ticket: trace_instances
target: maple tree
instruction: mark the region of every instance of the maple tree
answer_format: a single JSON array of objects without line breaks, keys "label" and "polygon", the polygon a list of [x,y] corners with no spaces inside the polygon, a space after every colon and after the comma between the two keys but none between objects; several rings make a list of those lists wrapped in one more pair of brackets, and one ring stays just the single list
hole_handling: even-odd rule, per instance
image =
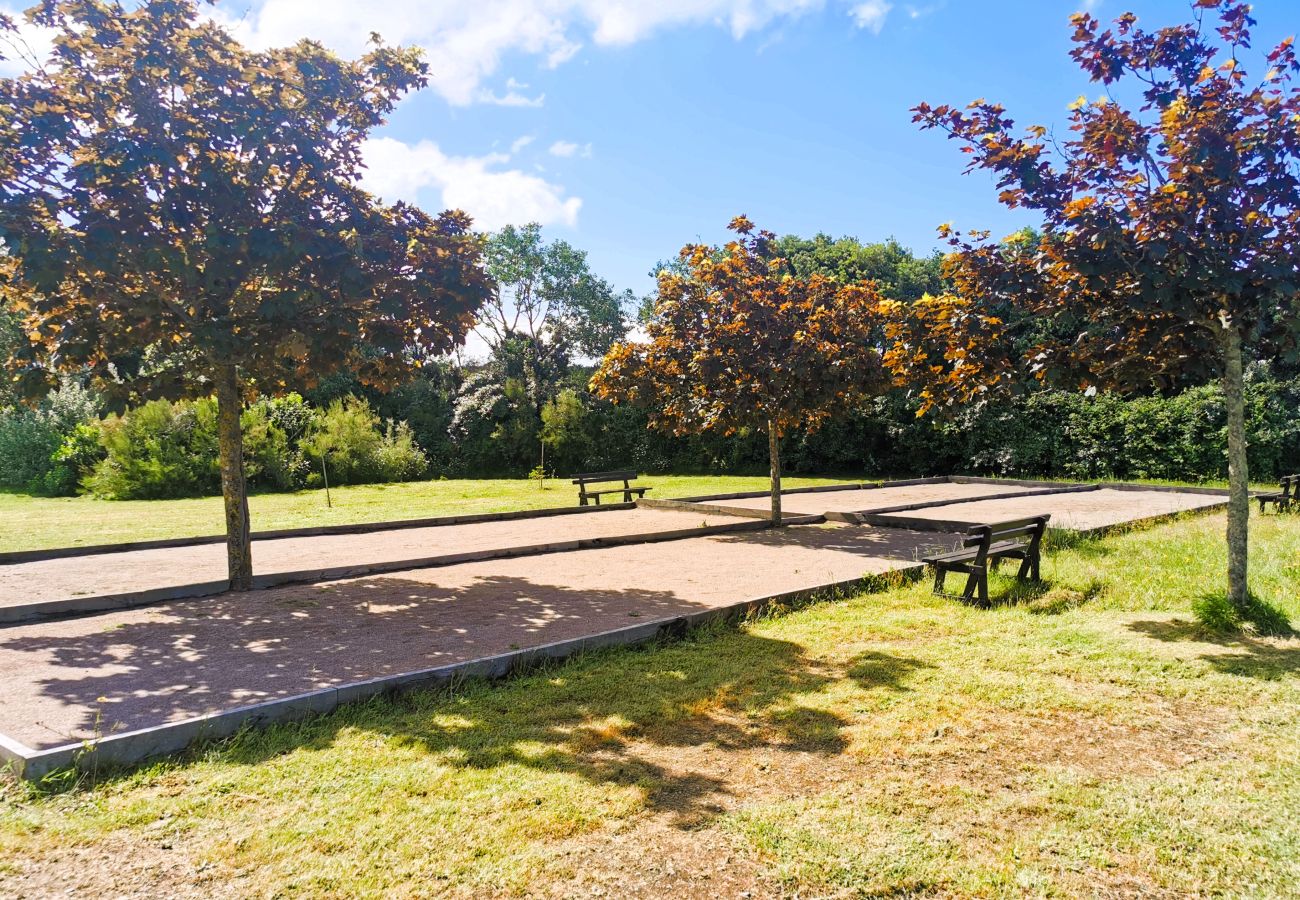
[{"label": "maple tree", "polygon": [[[359,60],[343,61],[313,41],[260,52],[247,50],[185,0],[147,0],[134,8],[88,0],[46,0],[26,15],[54,36],[50,60],[28,59],[25,74],[0,81],[0,238],[7,253],[0,285],[8,307],[22,317],[27,340],[9,360],[18,385],[33,396],[50,386],[59,371],[81,373],[118,405],[150,397],[217,396],[221,465],[231,589],[248,589],[252,571],[239,413],[247,397],[313,386],[322,376],[346,367],[368,385],[390,387],[412,366],[461,342],[492,289],[481,262],[481,243],[460,211],[433,217],[407,204],[383,205],[359,187],[362,142],[404,94],[425,84],[427,70],[418,50],[384,46],[377,37]],[[0,29],[14,35],[14,21],[2,19]]]},{"label": "maple tree", "polygon": [[683,247],[676,265],[659,268],[657,298],[646,325],[647,341],[615,344],[590,382],[596,396],[646,407],[652,425],[677,433],[760,431],[768,436],[771,470],[771,514],[774,525],[782,524],[780,440],[793,428],[816,429],[834,414],[884,390],[892,383],[874,337],[881,299],[873,281],[844,284],[820,274],[800,277],[777,251],[775,234],[756,230],[743,215],[728,226],[738,236],[720,249],[698,244]]},{"label": "maple tree", "polygon": [[[1293,84],[1300,67],[1290,38],[1266,54],[1266,73],[1252,80],[1242,60],[1251,45],[1251,7],[1235,0],[1196,0],[1192,22],[1147,32],[1130,12],[1118,17],[1110,29],[1085,12],[1073,16],[1073,60],[1107,92],[1094,102],[1081,97],[1071,107],[1068,137],[1036,124],[1020,134],[1002,106],[978,99],[964,109],[920,104],[913,112],[924,128],[944,130],[971,158],[967,169],[994,172],[1003,204],[1041,214],[1043,228],[1028,238],[996,242],[985,232],[946,232],[955,250],[945,263],[954,292],[891,311],[889,367],[923,384],[926,403],[964,401],[1018,381],[1026,369],[1037,379],[1123,390],[1166,388],[1182,379],[1220,378],[1225,394],[1230,492],[1228,520],[1228,597],[1239,610],[1248,610],[1247,543],[1249,504],[1243,376],[1244,347],[1260,358],[1296,359],[1300,239],[1300,90]],[[1120,81],[1133,109],[1114,98]]]}]

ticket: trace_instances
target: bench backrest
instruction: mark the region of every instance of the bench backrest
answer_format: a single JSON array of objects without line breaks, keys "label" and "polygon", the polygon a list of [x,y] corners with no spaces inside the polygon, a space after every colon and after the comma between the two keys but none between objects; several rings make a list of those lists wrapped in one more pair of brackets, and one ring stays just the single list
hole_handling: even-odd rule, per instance
[{"label": "bench backrest", "polygon": [[971,528],[963,544],[966,549],[978,547],[979,551],[975,561],[976,565],[983,564],[992,545],[1004,541],[1020,539],[1031,553],[1036,552],[1045,532],[1050,515],[1045,514],[1025,519],[979,525]]},{"label": "bench backrest", "polygon": [[1300,475],[1292,475],[1283,477],[1280,481],[1280,485],[1283,499],[1289,499],[1293,500],[1300,499]]},{"label": "bench backrest", "polygon": [[575,474],[571,483],[577,485],[583,486],[587,484],[620,481],[625,483],[635,479],[638,474],[634,471],[610,471],[612,472],[589,473]]}]

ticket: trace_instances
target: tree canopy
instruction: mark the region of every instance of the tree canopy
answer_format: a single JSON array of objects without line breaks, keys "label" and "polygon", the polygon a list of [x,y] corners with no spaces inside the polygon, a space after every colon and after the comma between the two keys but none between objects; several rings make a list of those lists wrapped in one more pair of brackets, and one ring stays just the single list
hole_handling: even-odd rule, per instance
[{"label": "tree canopy", "polygon": [[686,245],[679,254],[680,265],[660,269],[657,300],[647,327],[648,341],[614,345],[591,381],[596,395],[618,402],[631,402],[648,408],[652,424],[680,435],[710,430],[730,434],[746,429],[767,432],[772,465],[773,519],[780,524],[780,439],[792,428],[816,429],[834,414],[885,389],[890,384],[873,333],[879,322],[880,297],[874,282],[842,283],[820,274],[799,275],[779,252],[775,235],[759,230],[743,215],[728,226],[738,236],[720,250],[704,245]]},{"label": "tree canopy", "polygon": [[[1252,44],[1250,6],[1234,0],[1196,0],[1194,22],[1147,31],[1127,12],[1108,29],[1086,12],[1073,16],[1073,60],[1107,92],[1094,102],[1081,97],[1070,107],[1069,135],[1058,137],[1040,124],[1019,132],[1002,106],[979,99],[965,108],[916,106],[916,122],[948,133],[969,157],[968,169],[995,173],[1002,204],[1039,213],[1043,228],[1033,241],[991,241],[988,232],[947,233],[955,249],[946,266],[956,288],[952,296],[920,303],[912,314],[939,327],[897,325],[891,362],[928,382],[930,391],[966,395],[1015,381],[1017,371],[1028,367],[1041,379],[1127,389],[1173,383],[1186,376],[1223,378],[1227,405],[1231,493],[1229,594],[1240,608],[1247,604],[1246,563],[1247,480],[1242,392],[1242,346],[1250,344],[1264,357],[1295,359],[1300,321],[1300,91],[1293,82],[1300,67],[1290,38],[1266,54],[1263,76],[1249,77],[1244,60]],[[1015,324],[1024,328],[1043,318],[1054,322],[1027,351],[1010,319],[991,310],[1020,311]],[[1133,109],[1122,105],[1111,88],[1123,80],[1141,99]]]},{"label": "tree canopy", "polygon": [[610,283],[591,272],[586,253],[561,240],[546,243],[536,222],[519,227],[509,225],[488,237],[486,249],[487,268],[497,287],[479,319],[480,330],[495,349],[514,335],[522,335],[534,340],[567,343],[583,356],[600,357],[627,333],[629,312],[635,301],[630,291],[617,292]]},{"label": "tree canopy", "polygon": [[22,316],[28,341],[11,362],[24,389],[35,394],[61,371],[84,372],[104,395],[130,401],[147,396],[217,395],[222,412],[222,468],[231,546],[232,587],[247,587],[251,571],[238,431],[241,398],[313,385],[322,375],[346,366],[365,383],[386,386],[429,355],[445,353],[462,340],[491,289],[469,218],[457,211],[432,217],[409,205],[383,206],[359,187],[362,142],[404,94],[426,83],[426,66],[417,50],[387,47],[377,37],[361,59],[345,62],[311,40],[266,52],[245,49],[186,0],[148,0],[133,8],[77,0],[48,0],[27,15],[54,35],[52,57],[19,77],[0,80],[0,239],[7,251],[1,285],[8,308]]}]

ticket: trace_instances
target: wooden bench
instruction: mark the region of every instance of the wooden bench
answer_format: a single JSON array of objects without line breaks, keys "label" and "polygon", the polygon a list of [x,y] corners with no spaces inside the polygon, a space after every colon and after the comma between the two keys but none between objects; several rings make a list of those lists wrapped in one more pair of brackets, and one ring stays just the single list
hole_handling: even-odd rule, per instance
[{"label": "wooden bench", "polygon": [[967,583],[960,599],[971,602],[978,592],[979,603],[989,605],[987,574],[1004,558],[1014,558],[1022,561],[1016,577],[1020,579],[1040,580],[1041,542],[1051,515],[1042,515],[1026,519],[979,525],[971,528],[963,542],[962,549],[925,558],[924,562],[933,566],[936,571],[934,593],[943,596],[958,596],[945,594],[944,587],[948,572],[961,572],[968,574]]},{"label": "wooden bench", "polygon": [[1280,479],[1280,491],[1256,495],[1260,505],[1260,513],[1264,512],[1267,504],[1274,504],[1279,512],[1285,511],[1295,504],[1300,503],[1300,475],[1290,475]]},{"label": "wooden bench", "polygon": [[[571,483],[579,486],[579,500],[581,506],[588,506],[593,498],[596,506],[601,504],[601,496],[611,494],[623,494],[623,502],[631,502],[634,494],[640,499],[650,487],[635,486],[630,483],[637,478],[636,471],[614,471],[610,472],[575,474]],[[589,490],[588,485],[610,483],[622,481],[622,487],[602,490]]]}]

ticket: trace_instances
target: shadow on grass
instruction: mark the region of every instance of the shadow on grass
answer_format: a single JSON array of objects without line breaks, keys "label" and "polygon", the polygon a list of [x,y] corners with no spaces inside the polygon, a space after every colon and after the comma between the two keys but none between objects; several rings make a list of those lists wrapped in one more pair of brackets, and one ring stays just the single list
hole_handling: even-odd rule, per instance
[{"label": "shadow on grass", "polygon": [[1285,637],[1294,634],[1290,621],[1285,612],[1254,594],[1250,594],[1245,609],[1239,608],[1229,600],[1225,593],[1210,593],[1193,600],[1192,609],[1200,624],[1209,632],[1231,636],[1246,630],[1252,630],[1260,635]]},{"label": "shadow on grass", "polygon": [[995,570],[989,577],[990,596],[989,609],[1008,607],[1021,607],[1036,615],[1058,615],[1085,605],[1103,595],[1107,589],[1107,583],[1095,578],[1081,588],[1057,583],[1047,578],[1038,581],[1022,580],[1010,574],[1003,574]]},{"label": "shadow on grass", "polygon": [[800,703],[800,696],[818,692],[846,675],[865,688],[904,692],[909,674],[926,665],[912,659],[877,652],[860,658],[845,670],[828,670],[812,663],[795,643],[724,630],[720,626],[687,633],[680,641],[663,641],[643,647],[601,651],[495,684],[472,682],[450,691],[425,691],[379,699],[358,709],[343,709],[295,729],[273,729],[217,749],[220,759],[251,766],[298,749],[328,750],[344,728],[381,734],[392,745],[435,757],[440,765],[484,771],[526,769],[547,775],[574,775],[590,783],[638,788],[648,811],[666,814],[673,825],[687,830],[702,827],[723,813],[731,788],[716,766],[700,765],[711,755],[756,750],[834,756],[847,749],[844,717]]},{"label": "shadow on grass", "polygon": [[1271,681],[1300,675],[1300,646],[1283,646],[1242,632],[1226,633],[1208,628],[1201,622],[1176,619],[1135,621],[1128,625],[1130,630],[1154,639],[1167,642],[1190,642],[1216,644],[1227,652],[1203,654],[1199,657],[1220,672]]},{"label": "shadow on grass", "polygon": [[[699,630],[664,629],[666,637],[643,647],[593,652],[567,662],[548,663],[494,684],[475,681],[362,702],[320,717],[240,734],[230,740],[192,749],[164,768],[199,759],[250,767],[293,752],[329,752],[346,733],[374,734],[382,743],[357,760],[330,761],[332,766],[385,768],[383,745],[409,768],[411,749],[443,767],[484,771],[501,769],[506,783],[517,781],[520,769],[637,789],[645,806],[681,828],[697,828],[722,812],[729,790],[724,768],[709,763],[709,754],[757,749],[831,757],[846,750],[845,719],[804,699],[847,677],[866,689],[905,691],[908,676],[924,664],[878,652],[841,665],[809,659],[801,645],[715,624]],[[455,597],[484,625],[497,623],[509,597],[592,620],[627,603],[653,617],[689,611],[693,606],[661,591],[579,591],[497,576],[470,585],[438,586],[395,577],[322,586],[254,604],[235,596],[201,607],[202,621],[184,621],[187,653],[178,655],[166,639],[176,624],[142,623],[74,639],[12,638],[5,643],[51,653],[67,671],[41,682],[41,691],[66,703],[84,704],[86,692],[148,691],[149,712],[156,715],[182,702],[164,689],[183,677],[196,688],[225,689],[222,673],[262,665],[264,628],[280,636],[290,620],[309,633],[313,622],[328,616],[330,640],[313,648],[317,662],[344,672],[379,654],[394,658],[394,643],[367,635],[379,621],[428,650],[437,646],[439,629],[430,607]],[[128,776],[132,768],[102,769],[85,778],[53,778],[44,789],[55,791]],[[120,661],[118,670],[88,680],[71,677],[86,666],[102,670],[110,653]],[[536,641],[547,617],[538,609],[518,638]],[[311,760],[302,762],[303,777],[311,777]]]},{"label": "shadow on grass", "polygon": [[904,692],[910,690],[907,683],[911,675],[917,671],[935,667],[918,659],[874,651],[868,651],[858,655],[850,666],[847,673],[859,686],[867,690],[885,689],[897,692]]}]

